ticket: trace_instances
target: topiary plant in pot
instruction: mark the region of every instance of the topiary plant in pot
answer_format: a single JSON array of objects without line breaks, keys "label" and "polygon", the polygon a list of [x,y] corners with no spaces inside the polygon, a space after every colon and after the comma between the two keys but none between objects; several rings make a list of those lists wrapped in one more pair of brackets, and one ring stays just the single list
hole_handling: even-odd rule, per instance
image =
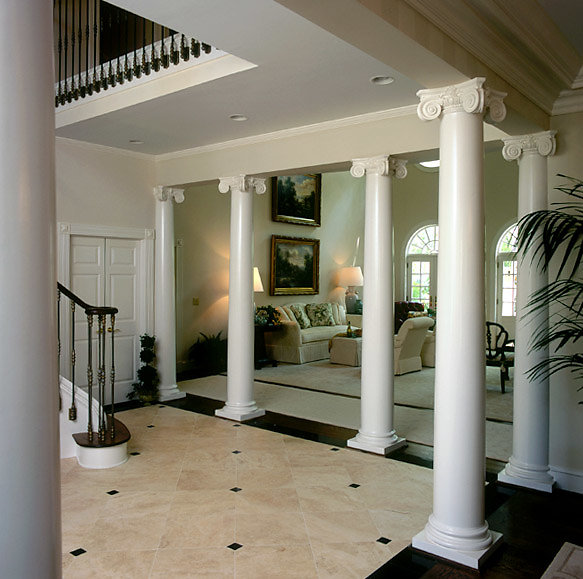
[{"label": "topiary plant in pot", "polygon": [[158,372],[154,364],[156,356],[155,353],[155,337],[144,333],[140,338],[141,351],[140,352],[140,361],[144,364],[137,370],[137,375],[138,381],[132,384],[133,390],[126,396],[131,400],[138,398],[145,405],[151,404],[158,401],[159,393],[158,389],[159,381]]}]

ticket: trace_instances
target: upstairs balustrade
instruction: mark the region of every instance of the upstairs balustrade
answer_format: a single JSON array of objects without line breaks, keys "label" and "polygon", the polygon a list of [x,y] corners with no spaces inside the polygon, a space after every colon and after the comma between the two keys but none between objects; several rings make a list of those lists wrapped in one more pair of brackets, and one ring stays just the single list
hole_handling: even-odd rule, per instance
[{"label": "upstairs balustrade", "polygon": [[150,74],[199,56],[203,53],[210,54],[212,46],[99,0],[54,0],[54,18],[55,72],[57,80],[55,91],[55,106],[58,107]]},{"label": "upstairs balustrade", "polygon": [[[88,421],[86,431],[72,435],[79,446],[88,447],[103,447],[119,445],[129,440],[130,435],[125,425],[115,419],[115,319],[118,309],[114,307],[100,307],[88,305],[59,282],[57,296],[58,344],[59,366],[61,357],[61,320],[62,316],[69,324],[68,341],[70,369],[71,395],[71,405],[68,410],[69,421],[77,421],[77,409],[76,400],[78,395],[77,376],[76,327],[76,311],[82,309],[86,317],[88,351],[87,352],[87,369]],[[106,413],[104,407],[105,405],[108,373],[111,402]],[[63,296],[68,299],[70,315],[66,315],[62,306]],[[93,400],[97,400],[98,410],[94,417]],[[109,369],[106,365],[109,359]]]}]

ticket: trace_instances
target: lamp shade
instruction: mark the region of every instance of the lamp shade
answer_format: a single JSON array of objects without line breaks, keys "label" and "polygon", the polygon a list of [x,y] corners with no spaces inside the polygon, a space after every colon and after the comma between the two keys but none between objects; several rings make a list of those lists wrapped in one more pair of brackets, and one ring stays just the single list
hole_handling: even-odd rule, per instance
[{"label": "lamp shade", "polygon": [[363,286],[363,276],[362,271],[360,265],[355,267],[345,267],[340,269],[339,274],[339,285],[343,287],[348,287]]},{"label": "lamp shade", "polygon": [[264,290],[261,278],[257,267],[253,267],[253,284],[254,292],[263,292]]}]

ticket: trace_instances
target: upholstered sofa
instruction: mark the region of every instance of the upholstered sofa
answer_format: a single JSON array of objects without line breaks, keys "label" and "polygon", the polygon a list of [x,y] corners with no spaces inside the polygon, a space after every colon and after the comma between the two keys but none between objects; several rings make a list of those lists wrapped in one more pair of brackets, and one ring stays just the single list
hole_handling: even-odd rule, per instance
[{"label": "upholstered sofa", "polygon": [[265,345],[267,354],[271,359],[283,362],[298,364],[329,358],[329,340],[336,334],[345,332],[347,327],[346,315],[344,306],[334,303],[327,302],[318,304],[295,303],[277,307],[282,322],[280,327],[275,331],[265,333]]},{"label": "upholstered sofa", "polygon": [[409,318],[404,321],[394,339],[394,374],[398,375],[422,369],[422,359],[421,354],[423,346],[429,330],[434,324],[434,320],[425,316]]}]

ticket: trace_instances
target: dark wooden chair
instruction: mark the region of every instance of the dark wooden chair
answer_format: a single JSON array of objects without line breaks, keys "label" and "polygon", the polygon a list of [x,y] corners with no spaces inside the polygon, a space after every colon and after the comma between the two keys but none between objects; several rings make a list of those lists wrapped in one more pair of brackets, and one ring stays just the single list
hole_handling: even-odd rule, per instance
[{"label": "dark wooden chair", "polygon": [[505,381],[510,379],[508,369],[514,366],[514,357],[508,333],[502,325],[494,322],[486,322],[486,366],[500,367],[501,392],[505,394]]}]

